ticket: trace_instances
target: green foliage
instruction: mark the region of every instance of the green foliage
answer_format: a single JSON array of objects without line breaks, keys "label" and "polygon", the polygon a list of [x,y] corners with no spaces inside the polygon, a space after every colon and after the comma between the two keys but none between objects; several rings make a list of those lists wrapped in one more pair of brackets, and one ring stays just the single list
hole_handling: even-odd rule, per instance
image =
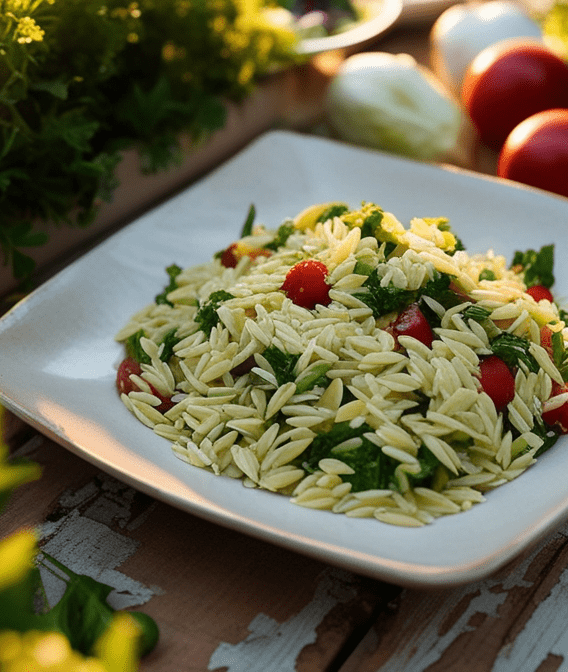
[{"label": "green foliage", "polygon": [[196,315],[195,320],[200,326],[200,329],[208,336],[210,335],[212,330],[219,322],[219,317],[217,311],[223,301],[227,301],[235,297],[225,290],[219,290],[212,293],[204,303],[200,307]]},{"label": "green foliage", "polygon": [[[125,346],[128,356],[142,364],[150,364],[151,360],[147,353],[143,349],[140,342],[141,338],[147,336],[144,331],[141,329],[125,339]],[[174,353],[173,349],[180,339],[176,336],[177,328],[173,328],[167,332],[158,344],[164,346],[160,357],[161,361],[168,362]]]},{"label": "green foliage", "polygon": [[[396,287],[391,283],[385,286],[381,286],[381,279],[377,272],[373,270],[361,287],[367,291],[354,293],[354,296],[362,301],[372,309],[373,315],[377,318],[392,312],[399,312],[424,295],[431,297],[447,308],[457,303],[457,296],[450,290],[451,276],[436,271],[432,279],[427,281],[423,287],[415,291]],[[366,268],[360,267],[357,272],[366,274]]]},{"label": "green foliage", "polygon": [[[24,633],[31,630],[60,632],[66,636],[73,649],[87,655],[92,655],[94,642],[104,633],[112,621],[115,611],[106,601],[112,588],[87,576],[76,574],[43,551],[39,552],[39,560],[32,564],[31,548],[25,544],[8,553],[4,545],[2,561],[8,567],[18,570],[12,581],[4,582],[0,587],[0,631],[13,630]],[[0,405],[0,513],[6,505],[14,489],[41,476],[41,468],[33,462],[8,460],[8,448],[2,440],[4,410]],[[52,573],[65,582],[65,590],[60,600],[50,608],[46,604],[41,605],[43,589],[39,567]],[[158,642],[159,630],[154,620],[145,614],[130,612],[141,627],[140,656],[150,652]],[[32,536],[33,555],[38,551]],[[10,537],[6,540],[0,540],[3,544],[10,543]],[[20,533],[16,532],[11,538],[17,537]]]},{"label": "green foliage", "polygon": [[60,224],[86,226],[92,221],[102,200],[108,200],[116,187],[115,170],[124,148],[137,147],[141,153],[143,169],[150,172],[174,166],[182,157],[178,137],[183,131],[196,143],[225,125],[227,101],[240,101],[274,65],[296,62],[293,33],[271,26],[263,16],[264,0],[244,4],[236,0],[107,0],[1,0],[0,15],[0,247],[16,278],[28,276],[34,268],[26,249],[44,243],[45,236],[31,235],[32,223],[44,220]]},{"label": "green foliage", "polygon": [[164,288],[163,292],[155,297],[155,303],[160,305],[161,304],[173,305],[167,298],[168,294],[177,288],[177,284],[176,279],[178,275],[182,272],[182,268],[175,264],[172,264],[166,268],[166,272],[169,277],[169,284]]},{"label": "green foliage", "polygon": [[281,386],[289,382],[295,381],[296,377],[294,370],[296,364],[301,355],[287,353],[274,346],[270,346],[264,350],[263,355],[273,369],[278,385]]},{"label": "green foliage", "polygon": [[518,366],[522,361],[527,367],[529,371],[538,372],[540,367],[530,351],[530,342],[524,338],[505,332],[503,332],[491,341],[490,345],[492,352],[504,361],[509,367],[514,368]]},{"label": "green foliage", "polygon": [[553,272],[554,260],[554,245],[543,246],[539,251],[532,250],[528,250],[524,252],[517,251],[514,255],[512,263],[512,267],[523,274],[525,284],[529,287],[536,285],[542,285],[549,288],[554,284],[554,276]]},{"label": "green foliage", "polygon": [[[303,466],[309,472],[315,471],[321,459],[331,457],[343,461],[354,470],[354,474],[342,475],[342,480],[351,483],[353,492],[375,489],[399,488],[395,470],[400,462],[384,454],[380,447],[365,437],[367,433],[373,433],[373,429],[365,423],[357,427],[350,427],[348,422],[336,423],[329,432],[317,435],[307,450]],[[414,485],[426,485],[430,483],[440,463],[437,458],[423,445],[418,452],[420,472],[410,477]]]},{"label": "green foliage", "polygon": [[276,234],[275,238],[264,246],[265,248],[276,252],[279,248],[284,246],[290,236],[294,231],[294,227],[293,223],[287,223],[285,222],[278,228]]}]

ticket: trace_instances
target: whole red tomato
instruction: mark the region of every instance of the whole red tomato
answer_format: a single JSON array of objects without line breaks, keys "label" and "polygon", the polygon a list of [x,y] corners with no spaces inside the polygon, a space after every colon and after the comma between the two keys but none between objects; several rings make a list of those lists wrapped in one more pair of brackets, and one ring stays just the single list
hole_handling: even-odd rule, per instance
[{"label": "whole red tomato", "polygon": [[532,115],[515,127],[505,141],[498,160],[497,174],[502,177],[543,189],[568,197],[568,109],[551,109]]},{"label": "whole red tomato", "polygon": [[500,42],[485,49],[473,59],[464,77],[461,92],[462,101],[480,135],[481,140],[498,151],[509,134],[521,121],[540,111],[555,108],[568,108],[568,65],[551,51],[537,41],[513,39]]}]

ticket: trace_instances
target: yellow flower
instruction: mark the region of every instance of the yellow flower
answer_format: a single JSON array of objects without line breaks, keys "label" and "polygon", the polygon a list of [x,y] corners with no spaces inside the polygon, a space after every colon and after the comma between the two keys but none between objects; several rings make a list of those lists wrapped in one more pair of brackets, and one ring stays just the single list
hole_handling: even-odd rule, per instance
[{"label": "yellow flower", "polygon": [[26,43],[30,43],[34,41],[42,41],[44,36],[45,32],[35,21],[32,17],[27,16],[19,19],[15,34],[18,43],[22,44]]},{"label": "yellow flower", "polygon": [[33,630],[23,633],[8,631],[0,633],[0,668],[4,672],[109,672],[101,661],[95,658],[85,658],[80,653],[73,651],[67,638],[59,632],[42,632]]},{"label": "yellow flower", "polygon": [[23,579],[33,566],[33,561],[35,556],[37,539],[34,533],[29,530],[21,530],[0,541],[0,590],[12,585],[16,584]]},{"label": "yellow flower", "polygon": [[95,648],[97,655],[104,664],[107,672],[135,672],[138,668],[138,656],[139,638],[141,634],[141,628],[134,618],[128,614],[117,612],[110,626],[96,643]]},{"label": "yellow flower", "polygon": [[23,633],[11,631],[0,632],[0,669],[4,672],[136,672],[138,668],[137,643],[140,631],[139,626],[131,616],[119,613],[114,618],[109,627],[96,644],[97,656],[85,657],[72,649],[67,638],[62,633],[31,631]]}]

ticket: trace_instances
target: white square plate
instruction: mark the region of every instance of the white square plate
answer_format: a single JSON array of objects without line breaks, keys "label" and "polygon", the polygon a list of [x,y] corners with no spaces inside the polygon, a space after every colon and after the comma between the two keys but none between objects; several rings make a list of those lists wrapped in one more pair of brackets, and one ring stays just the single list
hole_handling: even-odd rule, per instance
[{"label": "white square plate", "polygon": [[190,513],[354,571],[397,584],[427,587],[454,585],[486,577],[568,518],[568,440],[563,438],[520,478],[488,494],[487,501],[466,512],[440,519],[420,529],[397,528],[372,520],[355,520],[328,512],[312,511],[290,504],[286,497],[243,487],[241,483],[186,465],[173,456],[169,443],[138,422],[120,402],[115,387],[115,369],[123,350],[112,338],[134,312],[150,303],[168,282],[164,268],[173,262],[185,267],[206,261],[237,237],[251,202],[255,204],[258,220],[272,229],[310,204],[339,199],[357,207],[363,199],[375,202],[407,224],[412,216],[446,216],[471,253],[493,249],[511,259],[513,252],[555,242],[557,293],[568,287],[567,267],[561,261],[568,258],[568,200],[459,170],[423,164],[314,137],[276,130],[266,134],[210,175],[117,233],[28,296],[0,320],[0,400],[19,416],[68,449],[138,489]]}]

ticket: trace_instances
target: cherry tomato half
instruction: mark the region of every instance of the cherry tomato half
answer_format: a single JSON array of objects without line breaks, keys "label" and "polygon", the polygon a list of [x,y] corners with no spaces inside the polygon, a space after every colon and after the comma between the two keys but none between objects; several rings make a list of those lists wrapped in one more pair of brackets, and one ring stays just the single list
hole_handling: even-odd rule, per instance
[{"label": "cherry tomato half", "polygon": [[499,42],[485,49],[474,58],[464,77],[461,93],[461,99],[479,133],[481,140],[492,148],[499,150],[510,132],[523,120],[536,113],[547,109],[568,107],[568,65],[550,50],[537,41],[513,39]]},{"label": "cherry tomato half", "polygon": [[502,177],[543,189],[568,197],[568,109],[550,109],[530,116],[515,127],[505,141],[498,160],[497,174]]}]

